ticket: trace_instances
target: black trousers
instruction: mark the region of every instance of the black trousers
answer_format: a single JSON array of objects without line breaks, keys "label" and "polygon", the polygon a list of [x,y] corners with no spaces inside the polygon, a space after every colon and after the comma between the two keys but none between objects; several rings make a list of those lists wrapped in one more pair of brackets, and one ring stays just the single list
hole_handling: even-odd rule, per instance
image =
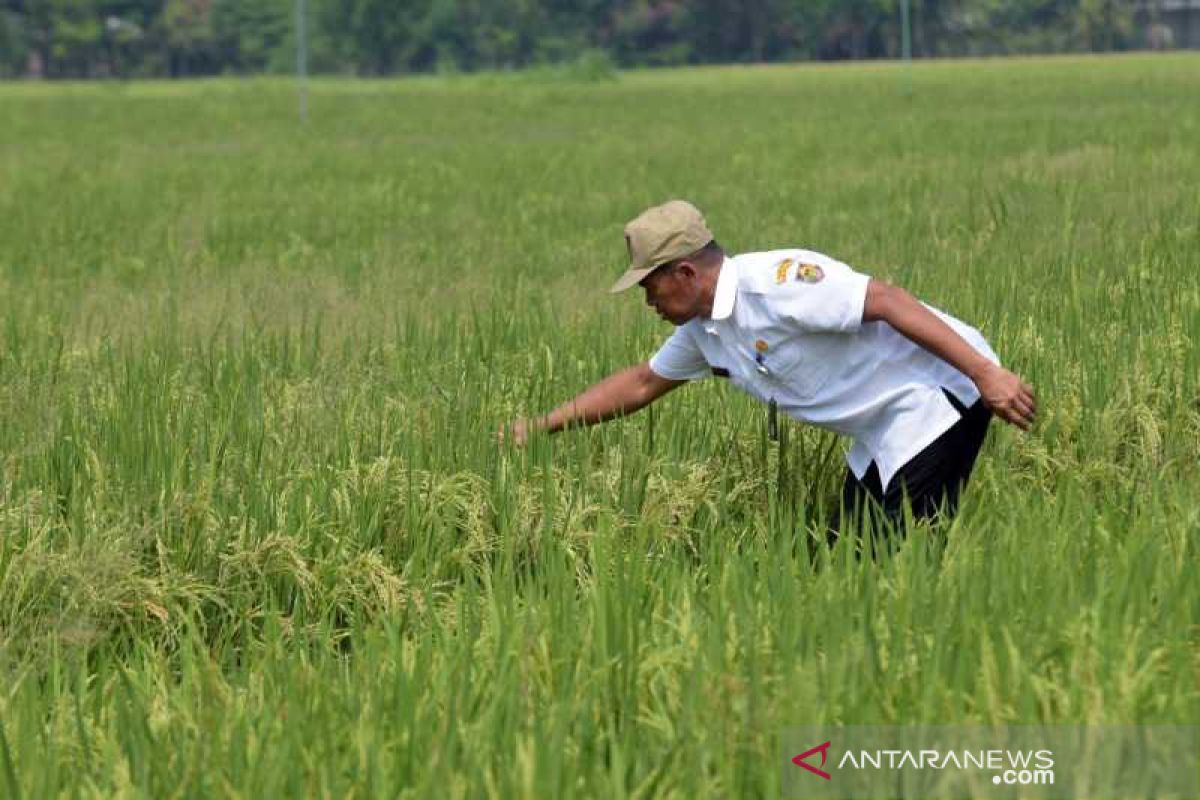
[{"label": "black trousers", "polygon": [[948,518],[956,513],[960,494],[967,482],[985,438],[992,413],[981,399],[968,409],[951,393],[943,389],[948,399],[960,414],[960,420],[904,465],[893,477],[886,491],[882,487],[877,467],[873,461],[861,480],[848,470],[843,487],[840,513],[832,526],[831,541],[841,532],[848,532],[866,520],[883,518],[892,528],[903,530],[905,501],[909,504],[914,519]]}]

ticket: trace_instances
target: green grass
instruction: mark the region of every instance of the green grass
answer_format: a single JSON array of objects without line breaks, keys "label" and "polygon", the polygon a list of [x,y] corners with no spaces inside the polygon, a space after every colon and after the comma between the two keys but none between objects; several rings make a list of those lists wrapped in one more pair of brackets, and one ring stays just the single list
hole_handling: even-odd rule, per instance
[{"label": "green grass", "polygon": [[[291,85],[273,81],[0,86],[0,796],[18,797],[771,796],[778,793],[776,738],[786,725],[839,723],[1186,722],[1200,718],[1200,552],[1200,105],[1200,56],[1177,55],[918,64],[909,80],[896,64],[638,72],[591,84],[557,75],[312,83],[310,123],[297,125]],[[823,523],[844,470],[834,439],[789,423],[782,446],[766,441],[764,410],[713,381],[684,389],[630,420],[505,450],[492,433],[513,416],[547,409],[613,369],[647,357],[667,332],[635,297],[605,295],[624,258],[620,226],[643,207],[677,195],[695,200],[731,251],[802,245],[832,254],[980,327],[1006,363],[1035,384],[1043,412],[1033,435],[994,426],[959,519],[944,538],[919,531],[894,555],[864,564],[841,546],[810,563],[805,539]]]}]

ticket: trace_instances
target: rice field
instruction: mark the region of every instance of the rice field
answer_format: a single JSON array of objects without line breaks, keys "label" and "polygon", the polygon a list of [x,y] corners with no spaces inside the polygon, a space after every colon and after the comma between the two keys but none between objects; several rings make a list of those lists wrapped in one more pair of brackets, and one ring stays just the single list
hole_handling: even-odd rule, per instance
[{"label": "rice field", "polygon": [[[285,80],[0,85],[0,795],[7,797],[778,797],[777,737],[785,726],[834,724],[1183,723],[1200,719],[1200,62],[1198,54],[863,65],[723,68],[623,73],[608,81],[551,73],[312,83],[306,124]],[[494,437],[506,420],[546,410],[613,370],[648,357],[669,331],[635,296],[605,294],[624,264],[623,222],[670,196],[693,199],[730,252],[800,245],[829,253],[981,328],[1004,361],[1037,387],[1041,419],[1031,435],[994,424],[958,519],[947,531],[916,530],[902,547],[871,562],[844,546],[809,553],[841,485],[843,442],[791,422],[770,442],[763,408],[713,380],[687,387],[630,419],[509,448]]]}]

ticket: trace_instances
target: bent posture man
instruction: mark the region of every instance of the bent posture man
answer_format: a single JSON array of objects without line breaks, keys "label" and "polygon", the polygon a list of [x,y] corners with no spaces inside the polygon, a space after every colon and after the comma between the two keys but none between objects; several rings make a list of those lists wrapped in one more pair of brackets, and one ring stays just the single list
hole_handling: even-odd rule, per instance
[{"label": "bent posture man", "polygon": [[589,424],[637,411],[686,381],[717,375],[796,419],[854,438],[842,496],[844,509],[861,508],[870,497],[896,523],[906,497],[918,518],[956,509],[960,489],[967,481],[992,414],[1027,430],[1036,412],[1032,389],[1004,367],[977,329],[919,302],[902,289],[872,279],[821,253],[794,249],[725,256],[696,207],[680,199],[644,211],[624,229],[632,265],[611,289],[616,293],[640,284],[648,304],[677,328],[650,361],[616,372],[545,416],[513,423],[510,434],[520,444],[534,430],[554,432],[575,424]]}]

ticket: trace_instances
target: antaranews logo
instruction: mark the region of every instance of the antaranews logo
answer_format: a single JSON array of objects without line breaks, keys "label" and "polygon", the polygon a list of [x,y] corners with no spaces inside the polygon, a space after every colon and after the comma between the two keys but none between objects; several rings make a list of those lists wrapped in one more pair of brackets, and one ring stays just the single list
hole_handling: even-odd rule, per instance
[{"label": "antaranews logo", "polygon": [[[831,729],[817,726],[785,728],[779,744],[781,795],[794,800],[959,800],[964,797],[1010,800],[1016,793],[1029,798],[1166,796],[1200,798],[1200,726],[1065,726],[1059,725],[973,726],[847,726]],[[1113,769],[1114,764],[1139,766],[1135,769]]]},{"label": "antaranews logo", "polygon": [[[1041,749],[1036,751],[1012,751],[997,749],[982,751],[923,749],[877,749],[873,750],[847,750],[837,762],[836,769],[871,770],[901,770],[907,768],[919,770],[962,770],[975,769],[995,772],[992,783],[1011,785],[1054,784],[1054,760],[1052,751]],[[827,762],[832,739],[791,758],[792,763],[825,780],[831,780],[831,774],[823,769]],[[820,766],[815,766],[807,761],[820,754]]]},{"label": "antaranews logo", "polygon": [[831,739],[792,758],[792,763],[826,780],[831,780],[831,775],[823,770],[813,766],[807,763],[806,759],[814,755],[819,752],[821,757],[820,767],[824,767],[827,759],[827,754],[831,744]]}]

